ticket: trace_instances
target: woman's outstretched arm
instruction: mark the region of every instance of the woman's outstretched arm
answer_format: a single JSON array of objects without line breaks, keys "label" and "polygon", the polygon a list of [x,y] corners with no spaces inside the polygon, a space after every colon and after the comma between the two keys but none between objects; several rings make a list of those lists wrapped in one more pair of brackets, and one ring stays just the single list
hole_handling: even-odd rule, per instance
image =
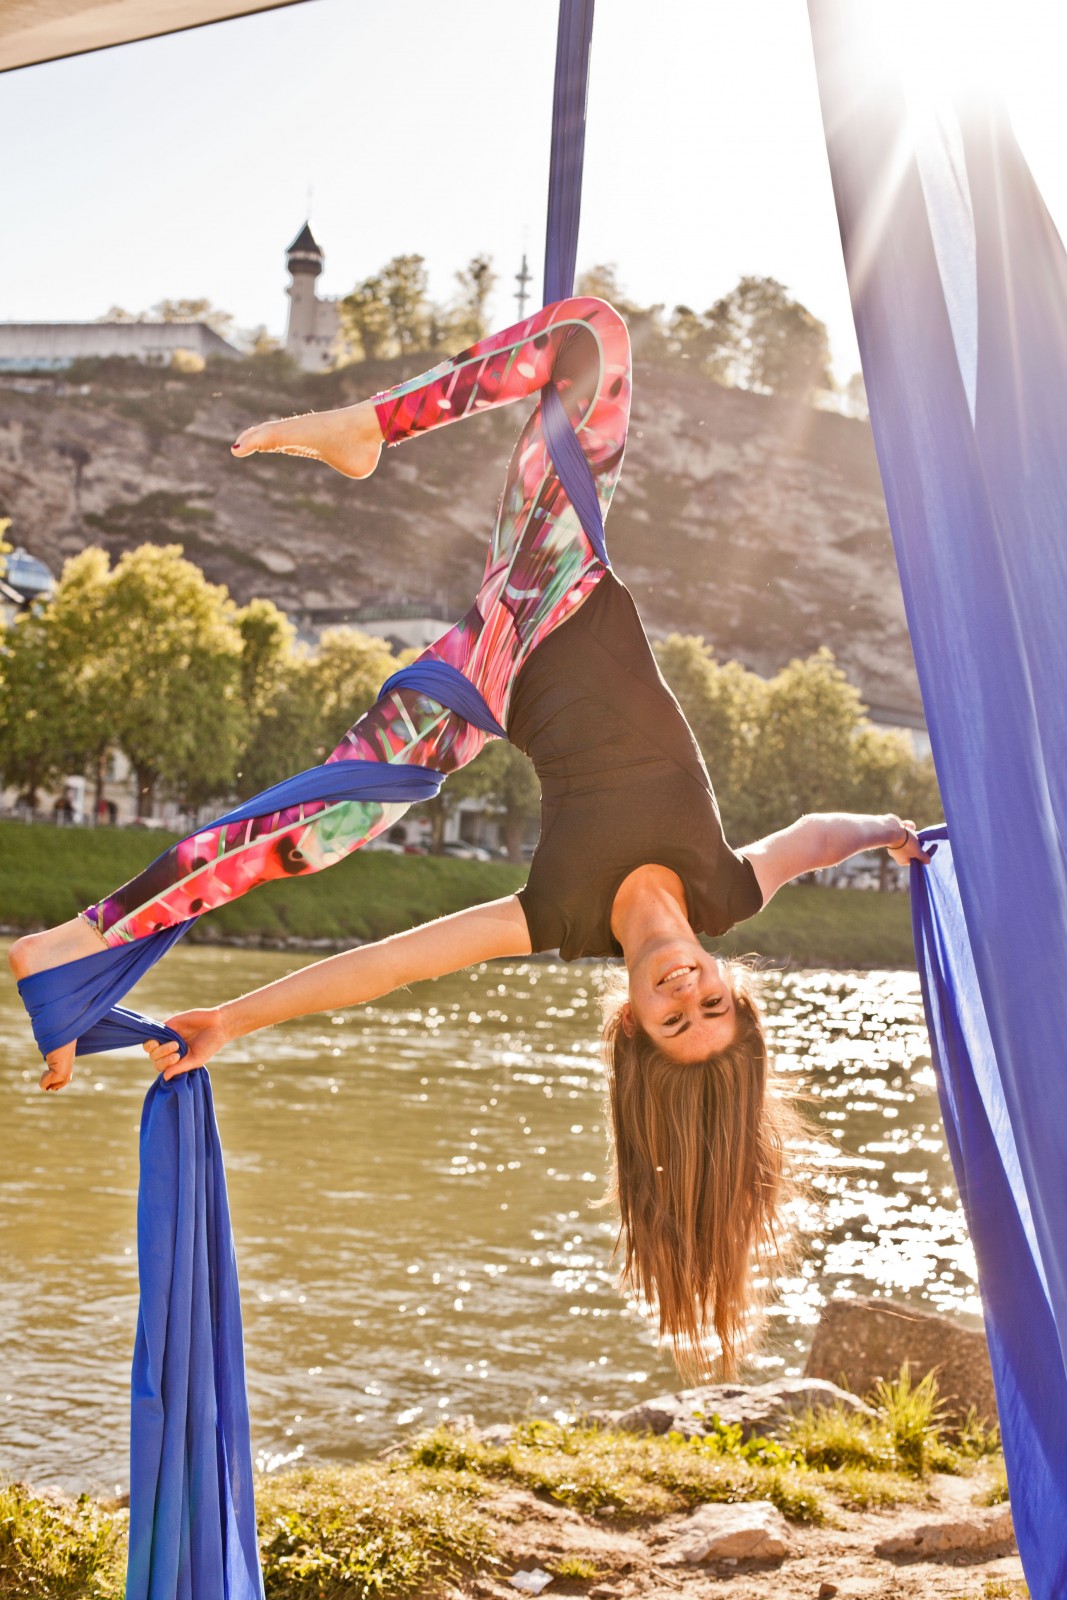
[{"label": "woman's outstretched arm", "polygon": [[317,962],[248,994],[211,1009],[183,1013],[167,1021],[189,1044],[189,1054],[179,1061],[176,1044],[145,1044],[145,1049],[166,1079],[203,1065],[229,1041],[295,1017],[362,1004],[416,981],[437,977],[491,958],[529,954],[531,946],[525,918],[517,897],[513,895],[457,913]]},{"label": "woman's outstretched arm", "polygon": [[929,859],[918,844],[914,822],[901,820],[894,813],[880,816],[846,813],[817,813],[804,816],[790,826],[742,848],[739,853],[751,863],[761,890],[764,906],[783,884],[806,873],[839,864],[853,855],[870,849],[885,847],[898,864],[903,865],[912,860],[928,863]]}]

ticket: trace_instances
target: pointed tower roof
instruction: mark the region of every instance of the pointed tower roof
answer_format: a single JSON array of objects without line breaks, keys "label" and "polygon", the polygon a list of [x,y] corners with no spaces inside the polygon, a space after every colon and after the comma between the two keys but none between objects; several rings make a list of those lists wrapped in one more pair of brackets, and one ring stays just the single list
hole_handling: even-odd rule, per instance
[{"label": "pointed tower roof", "polygon": [[294,254],[307,255],[314,254],[324,260],[324,253],[312,234],[309,223],[305,222],[300,232],[287,249],[287,256]]}]

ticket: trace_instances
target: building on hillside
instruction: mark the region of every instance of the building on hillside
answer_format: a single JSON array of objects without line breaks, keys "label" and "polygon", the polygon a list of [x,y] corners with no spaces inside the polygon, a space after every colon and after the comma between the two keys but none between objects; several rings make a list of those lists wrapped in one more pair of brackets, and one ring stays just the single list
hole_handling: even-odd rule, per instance
[{"label": "building on hillside", "polygon": [[297,628],[298,637],[305,643],[314,645],[326,628],[349,627],[382,639],[396,652],[411,649],[424,650],[446,632],[459,613],[447,604],[432,599],[385,595],[372,597],[358,604],[309,606],[291,613],[291,619]]},{"label": "building on hillside", "polygon": [[240,359],[240,352],[203,322],[145,322],[110,322],[0,323],[0,372],[61,371],[80,359],[123,357],[151,365],[168,365],[178,351],[189,352],[205,361],[212,358]]},{"label": "building on hillside", "polygon": [[286,291],[290,302],[284,350],[306,371],[323,371],[334,365],[343,343],[338,298],[318,298],[316,291],[316,281],[322,272],[325,260],[324,253],[312,234],[310,224],[306,222],[286,252],[286,262],[291,281]]},{"label": "building on hillside", "polygon": [[903,732],[911,742],[913,753],[919,760],[931,755],[931,741],[922,711],[917,709],[885,706],[872,703],[868,705],[866,715],[875,726],[883,729]]}]

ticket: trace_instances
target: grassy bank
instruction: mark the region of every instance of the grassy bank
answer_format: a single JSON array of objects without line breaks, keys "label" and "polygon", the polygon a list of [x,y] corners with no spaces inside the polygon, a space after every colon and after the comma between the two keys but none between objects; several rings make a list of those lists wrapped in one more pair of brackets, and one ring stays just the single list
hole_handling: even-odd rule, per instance
[{"label": "grassy bank", "polygon": [[[325,873],[272,883],[211,914],[191,934],[203,940],[234,938],[352,941],[379,937],[478,902],[514,892],[525,880],[525,869],[506,865],[359,851]],[[134,830],[80,830],[0,821],[0,926],[27,930],[63,921],[116,885],[132,877],[173,840],[171,836]],[[764,912],[736,930],[723,944],[732,953],[747,951],[800,966],[900,967],[914,964],[907,896],[793,886],[780,892]]]},{"label": "grassy bank", "polygon": [[[794,1525],[834,1527],[843,1512],[881,1511],[927,1500],[932,1473],[979,1476],[967,1498],[975,1505],[996,1503],[1005,1496],[998,1438],[974,1425],[948,1441],[939,1432],[932,1383],[912,1388],[903,1374],[900,1383],[884,1385],[872,1417],[831,1409],[801,1415],[779,1439],[741,1438],[741,1430],[712,1421],[706,1438],[641,1435],[540,1419],[519,1422],[504,1442],[482,1443],[477,1434],[441,1426],[408,1442],[389,1459],[345,1467],[305,1468],[258,1480],[256,1493],[267,1600],[356,1600],[441,1592],[445,1584],[486,1572],[502,1577],[534,1556],[554,1575],[553,1594],[583,1595],[593,1583],[644,1567],[640,1545],[665,1517],[711,1502],[771,1500]],[[49,1600],[121,1597],[127,1514],[86,1500],[60,1502],[15,1486],[0,1490],[0,1597],[34,1595]],[[565,1544],[553,1543],[551,1507],[568,1510]]]}]

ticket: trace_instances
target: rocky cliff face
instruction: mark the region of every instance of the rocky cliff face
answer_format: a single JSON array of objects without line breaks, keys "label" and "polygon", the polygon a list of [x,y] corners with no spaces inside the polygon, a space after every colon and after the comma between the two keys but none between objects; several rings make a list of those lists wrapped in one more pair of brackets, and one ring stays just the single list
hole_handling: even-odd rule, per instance
[{"label": "rocky cliff face", "polygon": [[[390,451],[372,480],[353,484],[312,463],[277,456],[233,462],[228,443],[249,421],[351,401],[402,376],[394,364],[299,380],[256,363],[180,377],[115,364],[35,387],[7,378],[0,389],[0,513],[13,517],[15,539],[54,567],[90,542],[117,553],[144,541],[179,542],[212,580],[225,583],[240,602],[264,594],[286,609],[359,603],[380,592],[449,600],[459,615],[477,585],[502,474],[520,417],[505,410]],[[868,425],[658,367],[638,365],[628,456],[606,531],[614,566],[633,591],[651,633],[701,633],[718,652],[765,673],[825,643],[874,705],[915,711],[918,694],[871,437]]]}]

